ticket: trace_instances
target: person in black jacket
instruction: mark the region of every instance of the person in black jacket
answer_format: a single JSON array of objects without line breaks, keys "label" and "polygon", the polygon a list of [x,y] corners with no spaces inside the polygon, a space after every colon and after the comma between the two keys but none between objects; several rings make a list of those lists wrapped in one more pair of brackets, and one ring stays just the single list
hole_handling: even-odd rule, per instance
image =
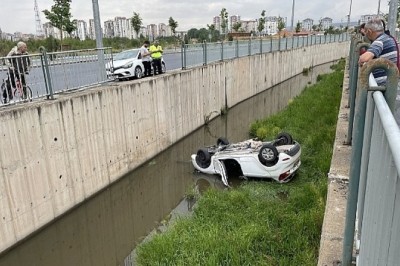
[{"label": "person in black jacket", "polygon": [[8,98],[11,99],[13,98],[12,93],[12,88],[16,88],[16,80],[20,81],[23,88],[24,99],[26,96],[26,81],[25,76],[29,71],[31,62],[28,55],[26,43],[22,42],[18,42],[16,46],[9,52],[7,56],[9,69],[8,70],[8,74],[9,78],[7,84],[7,92],[5,91],[3,92],[3,97],[6,101],[7,95],[4,94],[8,93]]}]

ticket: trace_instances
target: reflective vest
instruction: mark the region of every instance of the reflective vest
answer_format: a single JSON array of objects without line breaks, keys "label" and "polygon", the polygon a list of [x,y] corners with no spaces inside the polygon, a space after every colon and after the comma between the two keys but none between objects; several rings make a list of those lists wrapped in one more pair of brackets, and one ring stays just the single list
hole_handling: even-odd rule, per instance
[{"label": "reflective vest", "polygon": [[[156,47],[155,45],[151,45],[149,49],[149,51],[155,53],[151,53],[151,57],[154,59],[160,59],[162,57],[162,53],[163,51],[161,46],[159,45]],[[157,51],[157,52],[153,52],[155,51]]]}]

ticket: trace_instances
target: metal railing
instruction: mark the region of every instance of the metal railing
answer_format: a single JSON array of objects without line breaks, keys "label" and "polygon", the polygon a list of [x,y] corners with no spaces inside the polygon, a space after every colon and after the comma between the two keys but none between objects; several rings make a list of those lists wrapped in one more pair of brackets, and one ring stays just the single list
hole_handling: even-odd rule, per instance
[{"label": "metal railing", "polygon": [[[393,115],[397,91],[398,77],[398,70],[396,65],[386,59],[378,59],[370,61],[362,67],[359,75],[354,118],[349,187],[347,203],[345,228],[343,246],[343,265],[352,265],[354,241],[356,242],[357,265],[395,265],[400,259],[400,208],[400,142],[400,131]],[[377,86],[371,72],[376,69],[385,69],[388,78],[385,86]]]},{"label": "metal railing", "polygon": [[[111,48],[107,47],[108,48],[96,49],[76,50],[72,51],[47,53],[43,47],[40,54],[34,54],[27,56],[0,57],[0,72],[1,90],[2,104],[5,97],[9,104],[20,101],[9,94],[14,94],[16,84],[8,80],[20,80],[25,79],[26,84],[32,92],[32,98],[45,97],[52,98],[54,94],[77,89],[85,88],[103,83],[109,81],[105,71],[106,67],[112,60],[112,53]],[[15,72],[14,69],[20,69]]]},{"label": "metal railing", "polygon": [[[13,59],[20,58],[29,58],[30,64],[28,68],[29,75],[23,74],[27,85],[32,92],[31,98],[47,97],[51,99],[56,94],[73,90],[89,87],[113,80],[107,77],[106,70],[107,66],[111,66],[113,57],[111,47],[97,49],[75,50],[71,51],[47,53],[43,47],[38,54],[34,54],[27,56],[13,57]],[[275,39],[258,39],[256,38],[244,41],[238,41],[182,45],[181,52],[182,69],[201,65],[205,65],[214,62],[257,54],[293,49],[318,44],[346,41],[350,38],[347,33],[336,35],[319,35],[288,37]],[[15,76],[20,81],[22,75],[16,76],[11,73],[9,66],[10,58],[4,57],[0,57],[0,78],[4,84],[0,93],[0,98],[8,98],[8,103],[19,102],[17,98],[11,99],[14,93],[15,87],[14,82],[11,90],[5,88],[10,86],[10,82],[7,83],[8,76]],[[0,104],[4,104],[3,99]]]},{"label": "metal railing", "polygon": [[262,39],[263,38],[255,38],[247,40],[240,40],[224,42],[193,44],[185,44],[181,46],[182,60],[182,69],[186,69],[192,67],[206,65],[210,63],[257,54],[294,49],[313,45],[346,41],[350,40],[350,35],[346,33],[330,35],[315,35]]}]

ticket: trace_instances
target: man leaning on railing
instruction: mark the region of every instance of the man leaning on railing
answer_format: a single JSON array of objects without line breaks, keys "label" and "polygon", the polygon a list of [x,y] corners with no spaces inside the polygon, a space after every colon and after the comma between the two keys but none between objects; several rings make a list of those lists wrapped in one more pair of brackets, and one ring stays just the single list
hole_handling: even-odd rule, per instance
[{"label": "man leaning on railing", "polygon": [[[365,24],[364,29],[364,33],[367,38],[372,42],[370,46],[366,52],[361,55],[358,62],[361,67],[364,63],[376,58],[383,58],[387,59],[391,61],[399,67],[399,56],[398,45],[397,41],[389,35],[385,33],[385,27],[380,19],[372,19]],[[377,85],[381,86],[386,84],[387,76],[385,71],[381,69],[377,69],[373,71],[373,75],[377,83]],[[396,98],[395,119],[400,126],[400,94]]]},{"label": "man leaning on railing", "polygon": [[[8,94],[10,99],[12,99],[12,92],[11,94],[12,88],[16,88],[16,80],[20,81],[23,88],[24,99],[26,96],[26,83],[25,74],[28,74],[30,67],[30,60],[28,55],[26,42],[25,44],[23,41],[17,43],[17,46],[13,47],[11,51],[9,52],[7,56],[8,74],[7,88]],[[5,100],[7,95],[3,95],[3,97]],[[6,91],[3,92],[6,93]]]},{"label": "man leaning on railing", "polygon": [[[384,27],[380,19],[372,19],[365,24],[364,29],[365,36],[372,42],[370,46],[367,51],[360,56],[359,61],[360,66],[369,61],[375,58],[383,58],[387,59],[391,61],[397,65],[398,57],[398,51],[397,42],[389,35],[384,32]],[[377,69],[373,71],[374,77],[378,85],[382,85],[386,84],[387,77],[385,71],[381,69]]]}]

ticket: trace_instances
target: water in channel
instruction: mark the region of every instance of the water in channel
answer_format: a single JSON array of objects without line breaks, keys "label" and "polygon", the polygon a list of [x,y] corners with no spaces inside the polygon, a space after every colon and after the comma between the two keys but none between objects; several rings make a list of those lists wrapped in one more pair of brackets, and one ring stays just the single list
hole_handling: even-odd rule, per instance
[{"label": "water in channel", "polygon": [[206,126],[200,128],[171,147],[147,162],[136,170],[131,172],[112,185],[64,215],[27,239],[0,255],[0,266],[35,265],[39,266],[56,265],[60,266],[81,265],[105,265],[109,266],[131,264],[129,260],[125,260],[134,248],[139,243],[170,214],[172,210],[178,206],[190,206],[181,204],[184,198],[185,192],[195,184],[201,192],[210,186],[224,188],[218,176],[208,176],[201,174],[196,174],[190,160],[190,155],[196,152],[198,148],[215,143],[218,137],[224,136],[232,143],[249,138],[248,132],[251,123],[275,113],[284,108],[291,95],[298,95],[306,85],[315,82],[318,74],[329,73],[331,64],[314,67],[306,76],[301,74],[267,90],[231,108],[226,115],[214,119]]}]

